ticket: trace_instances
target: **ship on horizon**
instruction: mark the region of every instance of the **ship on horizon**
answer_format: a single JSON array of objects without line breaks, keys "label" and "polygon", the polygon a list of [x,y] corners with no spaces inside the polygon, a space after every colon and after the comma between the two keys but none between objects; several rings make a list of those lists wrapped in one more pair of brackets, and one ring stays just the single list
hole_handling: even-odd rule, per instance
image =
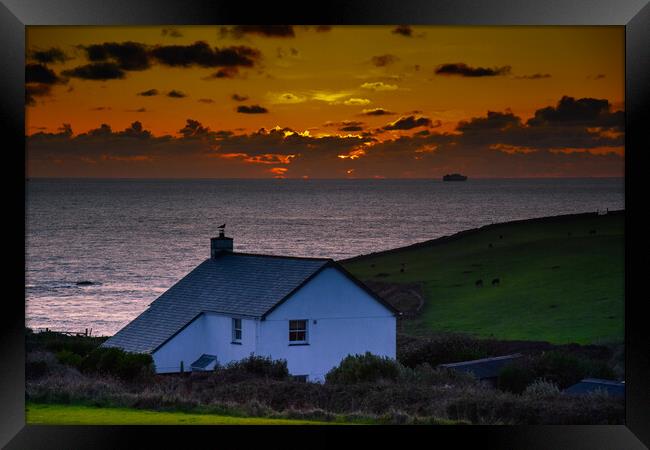
[{"label": "ship on horizon", "polygon": [[447,174],[442,177],[443,182],[444,181],[466,181],[468,177],[459,173],[453,173],[451,174]]}]

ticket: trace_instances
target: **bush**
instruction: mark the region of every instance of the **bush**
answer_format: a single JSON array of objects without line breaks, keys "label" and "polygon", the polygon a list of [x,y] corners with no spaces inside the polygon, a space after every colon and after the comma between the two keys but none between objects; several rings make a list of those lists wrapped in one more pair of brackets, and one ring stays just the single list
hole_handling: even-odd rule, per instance
[{"label": "bush", "polygon": [[524,390],[523,395],[531,398],[538,399],[554,398],[560,394],[560,391],[558,387],[555,383],[547,381],[543,379],[538,379],[532,383]]},{"label": "bush", "polygon": [[523,392],[529,384],[533,382],[535,378],[535,373],[531,368],[521,363],[515,363],[503,367],[499,373],[497,383],[497,387],[501,390],[519,394]]},{"label": "bush", "polygon": [[440,364],[465,361],[483,358],[489,356],[486,343],[468,336],[457,334],[445,334],[429,339],[415,339],[410,342],[400,345],[398,351],[398,359],[400,363],[408,367],[414,368],[419,365],[427,363],[434,367]]},{"label": "bush", "polygon": [[41,378],[49,373],[49,367],[46,361],[26,361],[25,366],[25,376],[27,380]]},{"label": "bush", "polygon": [[84,357],[97,348],[108,338],[104,337],[72,336],[50,331],[37,333],[29,332],[32,330],[26,329],[25,337],[26,341],[26,347],[27,351],[40,350],[46,350],[55,353],[66,350]]},{"label": "bush", "polygon": [[62,350],[58,352],[57,351],[56,355],[57,360],[62,364],[68,365],[77,368],[79,368],[83,359],[81,356],[68,350]]},{"label": "bush", "polygon": [[340,365],[329,371],[326,375],[326,382],[336,384],[350,384],[367,382],[392,381],[396,381],[400,375],[400,364],[396,361],[387,357],[381,357],[367,352],[363,355],[349,355],[341,361]]},{"label": "bush", "polygon": [[154,369],[153,360],[150,354],[129,353],[117,348],[98,348],[91,352],[81,361],[79,366],[82,372],[91,373],[95,373],[115,376],[126,381],[134,381],[141,378],[145,378],[154,374]]},{"label": "bush", "polygon": [[536,378],[543,378],[553,382],[563,389],[568,387],[578,382],[589,374],[590,368],[587,360],[569,354],[564,352],[552,351],[543,353],[538,357],[533,359],[533,368]]},{"label": "bush", "polygon": [[523,358],[509,366],[502,369],[499,375],[498,384],[499,389],[521,394],[525,388],[539,378],[555,384],[561,390],[566,388],[588,377],[611,379],[615,378],[615,373],[605,362],[588,359],[560,351],[550,351],[531,357]]},{"label": "bush", "polygon": [[225,367],[216,369],[217,376],[224,377],[231,381],[241,381],[252,378],[262,378],[276,380],[285,380],[290,378],[286,360],[273,360],[269,357],[255,356],[252,355],[239,361],[234,361],[230,363]]}]

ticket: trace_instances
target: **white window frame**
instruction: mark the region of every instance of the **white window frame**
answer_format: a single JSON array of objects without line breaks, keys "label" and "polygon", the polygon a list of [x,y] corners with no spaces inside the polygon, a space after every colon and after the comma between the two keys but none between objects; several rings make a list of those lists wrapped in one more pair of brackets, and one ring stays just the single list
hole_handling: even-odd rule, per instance
[{"label": "white window frame", "polygon": [[[289,341],[289,345],[309,345],[309,319],[290,319],[288,325],[289,331],[289,335],[288,337]],[[292,340],[292,333],[299,333],[304,331],[304,340]],[[304,322],[304,328],[292,328],[292,323],[297,322]]]},{"label": "white window frame", "polygon": [[[232,343],[240,343],[242,342],[243,332],[243,322],[241,318],[232,318],[231,322],[232,336]],[[239,338],[237,338],[237,330],[239,333]],[[238,323],[239,327],[236,327]]]}]

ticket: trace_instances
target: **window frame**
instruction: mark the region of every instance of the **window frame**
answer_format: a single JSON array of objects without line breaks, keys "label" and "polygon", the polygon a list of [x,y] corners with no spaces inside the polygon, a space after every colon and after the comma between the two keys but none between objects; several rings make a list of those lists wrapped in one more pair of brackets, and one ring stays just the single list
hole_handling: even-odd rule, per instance
[{"label": "window frame", "polygon": [[[288,325],[288,343],[290,346],[299,345],[309,345],[309,319],[290,319]],[[292,340],[292,334],[299,335],[299,333],[304,333],[304,339],[295,339],[299,336],[295,336]],[[303,328],[291,327],[295,324],[301,322],[305,325]]]},{"label": "window frame", "polygon": [[[231,318],[231,344],[241,344],[243,336],[243,322],[241,318]],[[239,332],[239,337],[237,337],[237,332]],[[238,322],[239,327],[235,326]]]}]

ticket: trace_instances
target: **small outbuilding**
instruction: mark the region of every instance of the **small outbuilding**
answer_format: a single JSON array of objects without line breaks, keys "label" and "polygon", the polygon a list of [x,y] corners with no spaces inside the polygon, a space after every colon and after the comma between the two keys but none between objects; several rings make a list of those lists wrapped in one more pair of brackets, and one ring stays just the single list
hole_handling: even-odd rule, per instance
[{"label": "small outbuilding", "polygon": [[105,342],[103,347],[117,347],[129,352],[152,354],[157,373],[212,370],[217,364],[224,364],[254,355],[286,360],[291,375],[310,380],[322,380],[327,372],[348,355],[369,352],[379,356],[396,357],[396,317],[399,312],[332,259],[276,256],[233,252],[233,240],[221,231],[219,237],[211,239],[210,257],[152,302],[146,310]]},{"label": "small outbuilding", "polygon": [[566,394],[575,396],[586,395],[597,392],[604,392],[611,396],[624,398],[625,394],[625,382],[621,381],[590,378],[586,378],[562,391]]},{"label": "small outbuilding", "polygon": [[484,380],[496,384],[499,374],[502,369],[522,356],[521,354],[517,353],[515,354],[486,358],[455,363],[441,364],[437,367],[449,369],[471,374],[477,379]]}]

